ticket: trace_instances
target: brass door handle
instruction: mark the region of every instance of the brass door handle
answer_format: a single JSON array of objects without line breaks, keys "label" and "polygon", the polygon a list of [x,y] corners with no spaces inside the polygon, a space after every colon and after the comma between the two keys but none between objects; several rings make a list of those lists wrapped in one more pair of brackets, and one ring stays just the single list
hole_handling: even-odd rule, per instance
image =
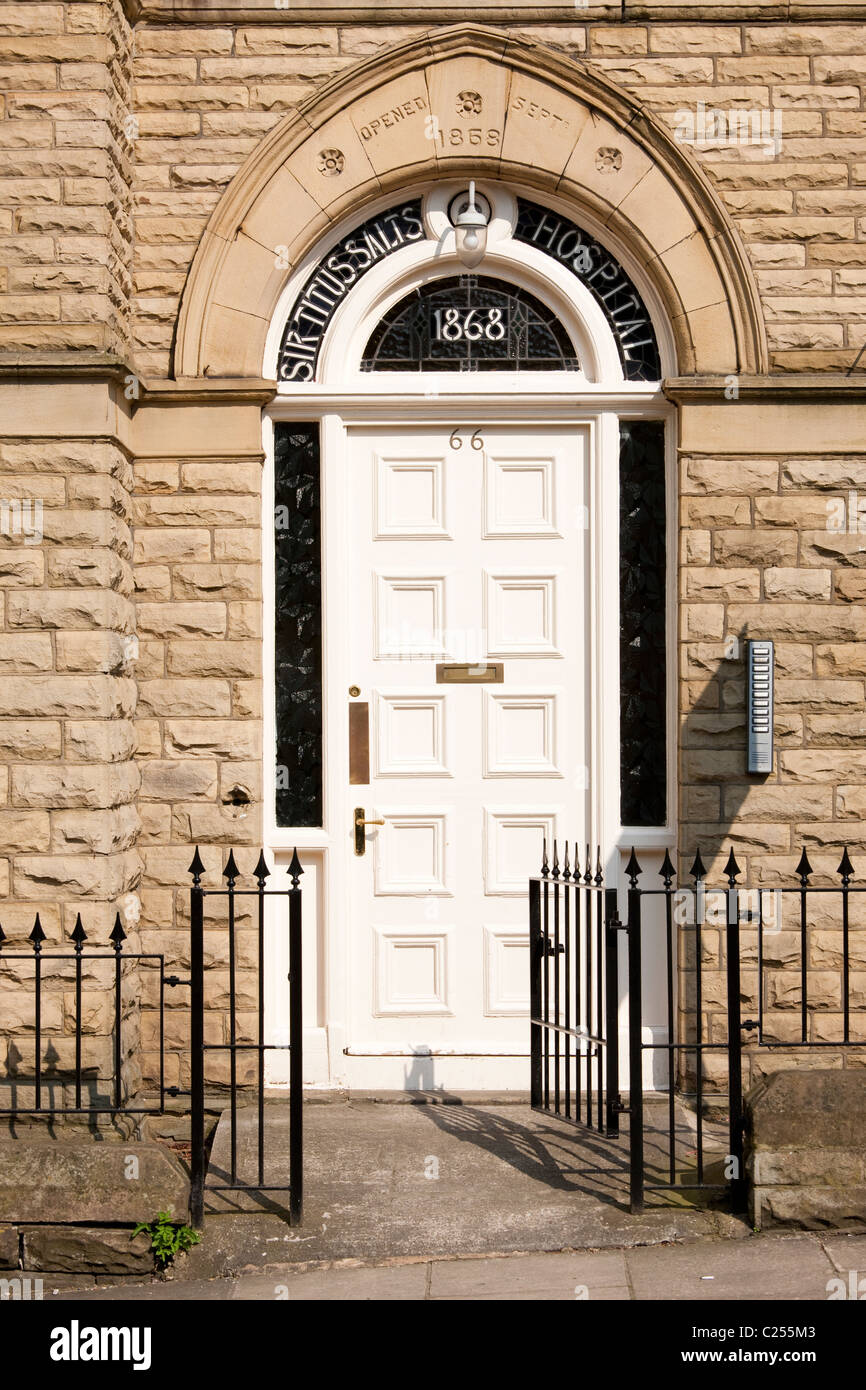
[{"label": "brass door handle", "polygon": [[365,809],[361,807],[356,807],[354,813],[355,854],[362,857],[365,853],[366,841],[365,827],[369,825],[384,825],[385,821],[381,819],[365,820]]}]

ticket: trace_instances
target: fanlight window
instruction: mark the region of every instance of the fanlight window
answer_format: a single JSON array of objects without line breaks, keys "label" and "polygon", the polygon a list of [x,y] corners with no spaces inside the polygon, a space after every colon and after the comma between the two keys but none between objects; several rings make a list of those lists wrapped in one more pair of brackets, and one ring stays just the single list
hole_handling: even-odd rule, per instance
[{"label": "fanlight window", "polygon": [[579,363],[570,336],[551,310],[527,291],[496,278],[466,275],[426,283],[392,307],[379,323],[366,346],[361,365],[364,371],[404,372],[459,371],[578,371]]}]

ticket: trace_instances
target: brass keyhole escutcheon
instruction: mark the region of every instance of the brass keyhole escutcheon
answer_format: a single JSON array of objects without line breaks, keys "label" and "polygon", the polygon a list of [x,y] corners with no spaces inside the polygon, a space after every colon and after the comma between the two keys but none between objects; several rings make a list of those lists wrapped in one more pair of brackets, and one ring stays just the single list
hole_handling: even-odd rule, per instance
[{"label": "brass keyhole escutcheon", "polygon": [[361,691],[359,686],[355,685],[351,685],[349,688],[349,694],[351,698],[356,698],[360,695]]}]

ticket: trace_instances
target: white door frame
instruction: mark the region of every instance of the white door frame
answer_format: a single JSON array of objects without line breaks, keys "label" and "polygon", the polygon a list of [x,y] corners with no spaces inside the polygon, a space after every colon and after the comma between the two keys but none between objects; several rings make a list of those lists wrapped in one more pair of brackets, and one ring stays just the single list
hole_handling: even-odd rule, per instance
[{"label": "white door frame", "polygon": [[[676,785],[676,547],[677,543],[675,413],[657,385],[625,382],[611,329],[586,285],[537,248],[511,239],[519,189],[494,181],[479,185],[494,208],[483,271],[522,285],[546,303],[565,324],[577,348],[582,370],[573,373],[401,374],[360,372],[361,357],[370,333],[388,307],[415,286],[443,275],[461,273],[446,212],[449,199],[466,181],[405,189],[399,197],[423,197],[426,239],[404,246],[370,269],[339,305],[324,337],[316,384],[281,383],[263,418],[264,471],[262,495],[264,626],[264,839],[267,854],[285,864],[294,845],[319,877],[314,893],[308,877],[304,901],[306,962],[305,1013],[317,1021],[305,1031],[306,1059],[322,1084],[339,1085],[346,1074],[346,1024],[351,985],[346,973],[347,952],[336,948],[335,933],[346,919],[344,853],[349,853],[353,791],[348,781],[347,688],[352,677],[340,628],[348,612],[347,540],[349,535],[348,491],[340,474],[352,425],[402,426],[440,422],[449,434],[458,423],[589,426],[591,434],[588,688],[591,812],[609,884],[621,879],[622,849],[655,850],[673,844]],[[663,828],[632,828],[619,825],[619,542],[618,419],[662,418],[667,422],[668,686],[668,824]],[[321,423],[324,823],[321,829],[288,829],[276,827],[273,759],[275,715],[273,504],[273,426],[278,420]],[[284,323],[308,274],[360,217],[356,214],[332,227],[290,275],[270,327],[261,371],[266,379],[274,378]],[[652,313],[664,374],[676,369],[672,335],[651,284],[625,247],[615,251]],[[580,223],[605,245],[610,233],[582,208]],[[545,203],[569,217],[575,212],[566,199],[546,197]],[[275,1001],[282,967],[268,971],[269,998]],[[365,217],[396,202],[393,193],[364,208]],[[277,1069],[284,1054],[270,1054]]]},{"label": "white door frame", "polygon": [[[351,854],[351,810],[356,793],[348,784],[347,691],[352,677],[345,634],[350,578],[344,563],[349,535],[348,492],[341,476],[346,461],[348,432],[354,425],[394,427],[439,423],[449,432],[458,424],[588,427],[590,435],[589,513],[589,685],[591,818],[608,882],[613,886],[621,877],[622,849],[655,849],[672,844],[676,780],[675,700],[676,682],[676,547],[674,411],[658,389],[634,384],[612,391],[590,386],[576,394],[551,389],[543,374],[521,373],[521,396],[501,390],[453,390],[454,379],[438,378],[443,394],[431,394],[431,378],[419,378],[417,389],[393,392],[379,386],[363,395],[311,387],[281,392],[264,412],[263,540],[264,642],[264,837],[267,852],[279,863],[286,862],[294,846],[317,862],[322,881],[304,916],[315,907],[319,950],[308,961],[322,983],[321,996],[314,980],[306,1000],[316,1000],[320,1017],[304,1031],[312,1078],[332,1087],[345,1084],[351,1064],[345,1055],[351,986],[347,965],[349,955],[337,938],[348,919],[346,857]],[[668,771],[669,819],[665,828],[623,828],[619,821],[619,499],[618,476],[619,419],[664,418],[668,426]],[[273,753],[275,729],[274,570],[271,538],[274,501],[273,425],[278,421],[318,421],[321,427],[324,815],[322,829],[277,828]],[[282,1073],[274,1070],[271,1080],[281,1085]]]}]

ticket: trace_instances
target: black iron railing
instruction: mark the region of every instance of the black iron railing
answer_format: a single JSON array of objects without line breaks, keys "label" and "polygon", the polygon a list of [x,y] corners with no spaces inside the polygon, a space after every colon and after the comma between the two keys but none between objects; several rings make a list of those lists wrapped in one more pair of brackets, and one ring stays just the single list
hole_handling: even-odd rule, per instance
[{"label": "black iron railing", "polygon": [[[0,1097],[10,1102],[0,1106],[0,1115],[11,1117],[110,1114],[145,1115],[162,1113],[166,1097],[182,1094],[177,1088],[165,1086],[164,1024],[165,990],[190,983],[166,972],[163,954],[125,951],[127,937],[118,912],[110,935],[111,953],[84,948],[88,939],[79,913],[71,935],[72,951],[44,946],[48,940],[38,913],[29,936],[30,951],[4,950],[8,939],[0,926],[0,1026],[5,1024],[4,995],[20,1001],[29,995],[33,1001],[32,1026],[9,1026],[4,1070],[0,1075]],[[124,1028],[123,981],[137,967],[156,969],[158,975],[159,1071],[154,1099],[144,1105],[138,1101],[142,1090],[127,1074],[128,1054]],[[91,1058],[100,1039],[85,1028],[85,1010],[93,998],[111,996],[110,1066]],[[62,985],[72,982],[73,992],[71,1035],[74,1051],[71,1063],[65,1063],[58,1047],[65,1048],[71,1037],[67,1025],[45,1024],[45,999],[57,999]],[[89,966],[102,963],[101,981],[91,980]],[[29,1052],[32,1038],[32,1064],[20,1050],[23,1046]],[[21,979],[32,966],[32,984]],[[51,963],[59,963],[59,970],[45,969]]]},{"label": "black iron railing", "polygon": [[[704,949],[703,936],[706,872],[698,851],[692,870],[695,880],[693,913],[675,910],[689,900],[689,892],[675,888],[675,869],[667,850],[659,873],[664,885],[656,890],[637,886],[642,869],[633,850],[625,870],[628,881],[629,1023],[630,1087],[629,1091],[631,1195],[631,1211],[642,1211],[645,1192],[672,1190],[708,1194],[729,1192],[737,1210],[744,1201],[742,1043],[740,984],[740,923],[737,878],[740,872],[732,850],[725,868],[729,886],[717,894],[723,899],[725,959],[724,1015],[726,1019],[725,1036],[706,1035],[704,1012]],[[643,900],[663,899],[665,954],[665,1040],[644,1040],[643,963]],[[655,1133],[666,1162],[666,1171],[658,1167],[648,1180],[645,1162],[646,1125],[643,1086],[644,1054],[665,1053],[668,1083],[666,1126],[659,1125]],[[723,1058],[726,1075],[725,1090],[713,1089],[713,1103],[727,1105],[727,1147],[720,1172],[718,1155],[712,1162],[717,1175],[709,1176],[706,1151],[707,1099],[705,1092],[707,1060],[711,1055]],[[681,1093],[694,1085],[693,1129],[684,1136],[677,1126],[677,1082]],[[692,1008],[682,1011],[677,998],[678,974],[682,972],[695,980]],[[676,929],[690,930],[694,932],[691,959],[677,967]],[[686,1143],[695,1146],[685,1162],[681,1151]]]},{"label": "black iron railing", "polygon": [[[299,880],[303,872],[296,849],[288,869],[291,886],[285,889],[265,887],[270,874],[262,851],[253,872],[256,888],[238,888],[239,871],[231,850],[223,872],[227,887],[218,890],[202,886],[203,864],[197,848],[190,868],[191,980],[191,1221],[196,1227],[203,1224],[206,1173],[205,1118],[206,1053],[227,1052],[229,1060],[229,1170],[227,1183],[208,1182],[208,1192],[283,1192],[288,1194],[291,1225],[301,1222],[303,1205],[302,898]],[[265,930],[266,902],[287,899],[289,962],[288,983],[289,1041],[286,1045],[265,1040]],[[206,977],[204,963],[204,899],[225,904],[229,959],[228,1043],[205,1043]],[[289,1050],[289,1185],[266,1183],[265,1128],[265,1054],[281,1050]],[[253,898],[256,916],[257,1036],[255,1041],[240,1041],[238,1026],[237,937],[238,899]],[[256,1055],[256,1138],[255,1179],[241,1180],[238,1169],[238,1057],[251,1051]]]},{"label": "black iron railing", "polygon": [[[71,937],[72,949],[46,949],[47,938],[38,913],[25,951],[9,951],[6,934],[0,926],[0,1025],[8,1035],[4,1073],[0,1071],[1,1116],[114,1115],[144,1116],[163,1113],[167,1097],[190,1096],[191,1148],[191,1220],[202,1225],[206,1171],[205,1118],[206,1055],[228,1053],[229,1170],[226,1183],[209,1182],[210,1192],[285,1192],[292,1224],[301,1221],[303,1193],[302,1040],[302,940],[301,867],[296,851],[288,868],[290,886],[284,889],[265,887],[270,874],[262,852],[253,873],[255,888],[238,887],[240,876],[232,851],[223,871],[225,888],[203,886],[204,866],[197,848],[190,869],[190,977],[166,974],[163,954],[125,950],[126,935],[118,913],[109,939],[111,952],[86,949],[87,937],[79,914]],[[265,916],[267,900],[282,901],[286,913],[289,955],[288,992],[289,1043],[268,1042],[265,1033]],[[266,1053],[271,1050],[289,1050],[289,1183],[266,1183],[264,1106]],[[132,1016],[141,998],[140,981],[130,990],[127,982],[139,967],[155,968],[158,980],[158,1080],[147,1089],[129,1060],[139,1049]],[[190,1092],[165,1084],[165,991],[180,986],[190,988]],[[246,1040],[238,1026],[238,904],[241,899],[254,899],[256,917],[256,996],[254,1014],[255,1040]],[[228,955],[228,1006],[209,1000],[204,958],[205,899],[224,905]],[[246,1181],[238,1176],[238,1103],[248,1092],[238,1074],[239,1058],[254,1052],[257,1133],[253,1175]],[[111,1031],[97,1036],[88,1030],[87,1015],[94,1000],[110,1001]],[[205,1042],[205,1016],[217,1017],[221,1010],[227,1017],[228,1042]],[[72,1020],[45,1017],[45,1001],[71,992]],[[21,1000],[32,999],[32,1017],[21,1017]],[[14,995],[17,1013],[12,1017],[7,1001]]]},{"label": "black iron railing", "polygon": [[[647,1192],[671,1192],[729,1196],[737,1209],[743,1206],[745,1193],[743,1089],[749,1065],[765,1051],[788,1054],[789,1066],[801,1049],[829,1049],[840,1055],[866,1046],[866,1009],[852,984],[852,963],[863,959],[864,945],[855,953],[855,931],[866,941],[866,884],[854,884],[854,868],[846,847],[837,870],[839,884],[812,884],[814,872],[804,848],[796,869],[798,885],[748,887],[732,849],[724,868],[725,886],[712,888],[699,850],[685,885],[678,885],[670,853],[665,851],[658,888],[641,885],[642,869],[633,850],[625,869],[625,925],[619,920],[619,891],[605,886],[598,856],[596,872],[569,867],[567,852],[562,866],[554,844],[552,867],[545,849],[541,875],[529,879],[532,1105],[548,1113],[617,1137],[619,1113],[628,1114],[631,1210],[642,1211]],[[628,1107],[619,1102],[617,1015],[620,994],[618,932],[624,932],[628,954]],[[648,963],[664,973],[663,1028],[646,1038],[644,989]],[[644,1062],[661,1055],[666,1063],[667,1092],[644,1092]],[[646,908],[661,903],[661,942],[658,921]],[[824,973],[823,998],[818,993],[814,975]]]},{"label": "black iron railing", "polygon": [[[838,1053],[866,1046],[866,1010],[853,1008],[851,978],[852,900],[866,904],[866,885],[853,885],[854,867],[845,847],[838,869],[839,884],[820,885],[809,883],[814,872],[804,848],[797,866],[798,885],[751,887],[740,883],[741,870],[732,849],[724,868],[726,887],[714,889],[705,882],[707,873],[699,850],[691,864],[689,885],[675,885],[675,870],[668,853],[660,871],[664,886],[655,890],[637,886],[641,869],[634,853],[625,869],[628,880],[630,977],[642,978],[639,962],[643,930],[641,905],[644,899],[663,898],[667,947],[666,992],[667,1040],[644,1042],[642,992],[633,986],[629,993],[629,1032],[635,1055],[664,1050],[668,1059],[667,1176],[647,1181],[642,1148],[645,1128],[637,1115],[643,1104],[641,1087],[632,1085],[637,1105],[630,1099],[632,1207],[639,1210],[645,1191],[669,1189],[730,1192],[737,1206],[744,1200],[743,1143],[743,1078],[749,1062],[765,1049],[794,1056],[803,1049],[831,1049]],[[830,948],[839,990],[831,1006],[814,996],[816,931],[839,936],[838,948]],[[675,1088],[693,1098],[694,1183],[681,1179],[683,1133],[678,1136],[675,1115]],[[715,1157],[717,1176],[708,1178],[705,1149],[707,1111],[725,1106],[728,1132],[727,1152]],[[707,1009],[705,942],[709,930],[718,931],[724,943],[724,971],[714,964],[717,980],[724,979],[723,998],[716,997],[714,1010]],[[675,931],[687,957],[679,972],[693,982],[693,998],[684,1010],[676,1007],[677,977],[672,963]],[[725,1061],[726,1086],[708,1082],[706,1059],[714,1054]],[[768,993],[784,993],[784,1005],[768,1010]],[[755,988],[749,988],[747,974],[753,955],[756,971]],[[817,926],[811,918],[818,903],[822,905]],[[783,943],[783,949],[772,950],[772,939]]]}]

